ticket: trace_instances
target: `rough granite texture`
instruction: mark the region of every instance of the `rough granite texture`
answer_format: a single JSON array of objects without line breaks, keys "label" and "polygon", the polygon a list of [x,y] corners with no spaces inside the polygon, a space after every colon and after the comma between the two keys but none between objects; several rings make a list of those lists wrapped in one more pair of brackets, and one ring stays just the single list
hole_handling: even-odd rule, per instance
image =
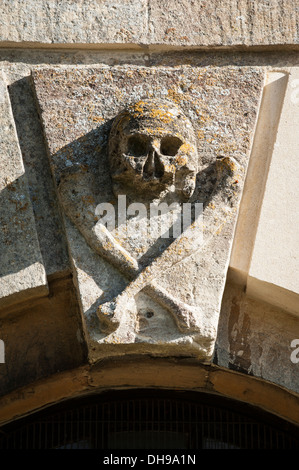
[{"label": "rough granite texture", "polygon": [[31,2],[19,0],[3,0],[0,7],[0,42],[30,42],[46,44],[78,44],[115,43],[121,44],[146,42],[147,20],[147,0],[78,0],[74,1],[64,0],[45,1],[41,0]]},{"label": "rough granite texture", "polygon": [[248,0],[162,0],[78,0],[74,2],[67,0],[46,0],[27,1],[17,0],[2,0],[0,8],[0,41],[4,43],[32,43],[48,45],[81,45],[85,47],[97,44],[103,44],[151,46],[151,45],[220,47],[229,46],[299,45],[298,28],[299,9],[294,0],[264,0],[260,1]]},{"label": "rough granite texture", "polygon": [[[225,67],[198,67],[152,68],[127,66],[90,68],[38,69],[32,73],[50,157],[50,163],[59,194],[61,205],[66,215],[65,224],[68,241],[74,264],[74,273],[81,301],[82,314],[87,327],[91,359],[95,360],[104,354],[119,354],[130,351],[170,354],[174,351],[179,354],[192,354],[210,361],[214,349],[219,315],[237,212],[248,160],[263,82],[263,72],[255,68]],[[113,331],[108,320],[105,325],[98,308],[122,292],[128,281],[123,273],[118,273],[99,249],[93,228],[99,219],[95,214],[97,203],[114,201],[107,158],[107,142],[113,118],[127,105],[151,97],[167,99],[180,107],[192,123],[197,140],[198,164],[197,184],[193,200],[204,203],[203,246],[185,248],[198,239],[186,234],[186,241],[177,248],[174,242],[168,249],[153,240],[144,252],[147,240],[140,234],[144,243],[135,244],[126,237],[120,238],[120,244],[134,260],[138,260],[138,251],[142,245],[141,261],[159,257],[158,274],[154,277],[162,291],[197,312],[195,329],[182,329],[161,298],[148,298],[147,287],[140,293],[137,288],[127,302],[123,296],[120,300],[121,315],[119,328]],[[157,113],[157,123],[162,129],[166,118]],[[180,250],[193,255],[186,258],[179,255]],[[116,343],[121,343],[121,348],[115,348]],[[173,262],[180,263],[171,268]]]},{"label": "rough granite texture", "polygon": [[298,44],[299,40],[298,28],[299,16],[298,4],[290,0],[264,0],[260,1],[248,0],[214,0],[210,1],[202,0],[168,0],[164,1],[152,0],[149,3],[150,12],[149,17],[149,44],[156,44],[203,46],[235,46],[240,45],[249,46]]}]

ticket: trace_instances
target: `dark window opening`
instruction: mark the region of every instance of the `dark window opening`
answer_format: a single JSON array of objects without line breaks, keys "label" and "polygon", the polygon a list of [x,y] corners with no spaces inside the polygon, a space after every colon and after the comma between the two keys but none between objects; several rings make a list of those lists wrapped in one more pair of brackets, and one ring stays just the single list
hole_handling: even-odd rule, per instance
[{"label": "dark window opening", "polygon": [[272,449],[299,449],[299,428],[294,425],[248,405],[221,398],[217,396],[200,393],[178,392],[150,390],[132,390],[130,391],[108,392],[98,395],[87,396],[79,400],[72,400],[48,408],[29,417],[11,423],[0,428],[0,449]]}]

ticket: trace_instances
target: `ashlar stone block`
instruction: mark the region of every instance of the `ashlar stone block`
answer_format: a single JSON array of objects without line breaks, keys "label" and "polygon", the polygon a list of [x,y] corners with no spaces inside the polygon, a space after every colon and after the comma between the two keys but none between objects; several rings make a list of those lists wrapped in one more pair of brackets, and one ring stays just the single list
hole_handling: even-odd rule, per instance
[{"label": "ashlar stone block", "polygon": [[275,305],[298,316],[299,312],[299,210],[297,201],[299,197],[299,167],[297,155],[298,151],[299,101],[299,67],[294,67],[289,72],[285,92],[283,96],[279,121],[275,138],[264,192],[264,196],[258,220],[256,234],[247,281],[247,290],[248,294]]},{"label": "ashlar stone block", "polygon": [[40,250],[26,176],[17,137],[4,75],[0,74],[0,139],[1,143],[0,166],[0,309],[14,303],[45,295],[48,293],[47,282],[42,256]]},{"label": "ashlar stone block", "polygon": [[149,7],[149,43],[154,44],[161,44],[210,47],[241,46],[298,45],[298,30],[299,16],[296,2],[285,0],[264,0],[260,1],[246,0],[211,0],[167,0],[162,2],[158,0],[151,0]]},{"label": "ashlar stone block", "polygon": [[67,0],[37,0],[33,1],[13,0],[3,0],[0,6],[0,41],[7,44],[16,43],[52,45],[59,44],[79,45],[85,47],[94,44],[113,43],[117,44],[136,43],[142,43],[146,42],[145,36],[147,31],[147,2],[143,0],[76,0],[75,2]]}]

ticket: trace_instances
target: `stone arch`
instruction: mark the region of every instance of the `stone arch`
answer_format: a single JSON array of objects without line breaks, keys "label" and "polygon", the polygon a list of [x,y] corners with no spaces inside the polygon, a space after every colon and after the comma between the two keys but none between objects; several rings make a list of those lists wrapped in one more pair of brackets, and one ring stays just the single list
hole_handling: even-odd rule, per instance
[{"label": "stone arch", "polygon": [[158,358],[144,359],[140,358],[120,360],[120,357],[116,363],[111,359],[92,366],[86,366],[70,371],[63,372],[41,380],[11,393],[0,399],[1,413],[1,425],[15,422],[19,419],[46,408],[72,399],[104,393],[108,391],[145,389],[166,390],[207,393],[212,396],[225,398],[249,405],[280,418],[294,425],[299,425],[299,408],[297,395],[272,383],[250,376],[218,367],[199,364],[193,360],[162,359]]}]

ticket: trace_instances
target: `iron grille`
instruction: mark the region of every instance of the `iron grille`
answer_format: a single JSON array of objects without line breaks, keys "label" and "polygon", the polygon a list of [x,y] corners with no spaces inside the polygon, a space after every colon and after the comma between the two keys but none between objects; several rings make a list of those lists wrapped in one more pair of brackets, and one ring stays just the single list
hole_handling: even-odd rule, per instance
[{"label": "iron grille", "polygon": [[7,425],[0,430],[0,449],[272,449],[299,449],[299,431],[297,427],[242,405],[242,411],[239,404],[232,402],[215,402],[215,397],[203,394],[187,395],[174,392],[165,394],[155,391],[140,391],[132,393],[120,392],[116,394],[87,397],[79,402],[71,401],[62,408],[61,405],[33,415],[25,420]]}]

